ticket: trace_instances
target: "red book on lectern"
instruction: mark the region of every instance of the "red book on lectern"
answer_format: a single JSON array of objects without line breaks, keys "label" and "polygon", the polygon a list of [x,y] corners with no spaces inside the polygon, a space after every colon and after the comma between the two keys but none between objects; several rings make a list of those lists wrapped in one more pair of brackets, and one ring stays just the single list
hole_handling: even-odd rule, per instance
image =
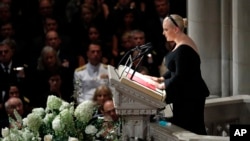
[{"label": "red book on lectern", "polygon": [[138,73],[133,76],[132,79],[131,78],[132,75],[129,73],[128,73],[127,77],[130,79],[137,82],[138,83],[153,90],[157,90],[156,89],[155,85],[148,83],[149,81],[153,81],[151,80],[148,78],[147,78],[141,74]]},{"label": "red book on lectern", "polygon": [[[138,72],[133,73],[135,72],[134,71],[133,69],[127,67],[127,68],[123,66],[119,66],[120,73],[121,72],[125,71],[125,74],[121,74],[124,76],[120,79],[120,82],[141,92],[157,99],[161,101],[164,101],[166,97],[166,93],[165,90],[161,90],[156,87],[155,86],[154,84],[156,83],[147,76],[142,74]],[[133,77],[131,80],[131,76],[134,73]]]}]

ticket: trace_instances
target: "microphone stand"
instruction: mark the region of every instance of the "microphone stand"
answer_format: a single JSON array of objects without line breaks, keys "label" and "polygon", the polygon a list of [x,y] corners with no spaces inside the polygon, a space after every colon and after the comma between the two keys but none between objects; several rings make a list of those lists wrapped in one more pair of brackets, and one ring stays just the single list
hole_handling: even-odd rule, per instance
[{"label": "microphone stand", "polygon": [[[135,61],[140,58],[139,62],[137,63],[132,74],[130,78],[130,80],[132,80],[135,74],[135,73],[139,67],[139,66],[141,63],[141,62],[143,59],[147,51],[146,51],[142,54],[140,53],[132,60]],[[133,61],[133,63],[134,63],[134,62]]]},{"label": "microphone stand", "polygon": [[132,50],[127,51],[119,62],[115,70],[116,74],[117,74],[119,79],[121,78],[126,68],[124,68],[124,69],[121,73],[120,75],[116,70],[118,70],[118,68],[122,62],[123,62],[126,57],[127,59],[127,60],[125,64],[125,66],[129,63],[128,67],[129,65],[131,68],[133,61],[131,58],[131,53],[136,49],[130,49]]},{"label": "microphone stand", "polygon": [[[152,49],[150,41],[149,43],[139,46],[137,46],[134,48],[127,51],[124,55],[119,62],[117,67],[115,68],[117,69],[127,56],[130,55],[129,59],[130,57],[131,59],[131,53],[136,50],[139,51],[139,54],[135,57],[132,59],[130,64],[129,63],[130,69],[132,65],[131,64],[132,63],[133,64],[137,59],[140,59],[138,63],[137,63],[133,72],[130,78],[132,80],[133,77],[139,66],[145,55],[146,54]],[[126,66],[128,62],[128,61],[127,59]],[[121,74],[120,78],[122,76]]]},{"label": "microphone stand", "polygon": [[118,64],[116,68],[118,68],[124,59],[128,57],[127,56],[133,52],[134,50],[135,49],[130,49],[132,50],[127,51],[123,57],[121,59]]},{"label": "microphone stand", "polygon": [[[123,56],[119,62],[117,67],[116,68],[120,67],[119,66],[126,57],[134,51],[137,50],[141,52],[139,52],[141,55],[142,50],[147,49],[147,50],[142,53],[144,53],[148,51],[150,50],[148,50],[150,46],[152,46],[150,42],[143,45],[139,46],[137,46],[134,48],[127,51],[124,56]],[[140,56],[138,55],[135,57],[140,58]],[[135,59],[134,57],[133,62]]]}]

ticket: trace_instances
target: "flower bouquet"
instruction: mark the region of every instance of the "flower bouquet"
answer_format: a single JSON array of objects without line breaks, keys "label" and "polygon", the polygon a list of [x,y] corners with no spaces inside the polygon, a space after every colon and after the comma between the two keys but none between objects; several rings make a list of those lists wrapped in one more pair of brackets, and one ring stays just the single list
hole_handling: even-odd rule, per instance
[{"label": "flower bouquet", "polygon": [[[85,101],[75,107],[73,102],[71,103],[66,102],[59,98],[53,95],[49,95],[47,101],[47,105],[45,109],[41,108],[34,108],[31,113],[26,116],[23,120],[16,111],[14,113],[17,120],[11,119],[10,117],[10,123],[12,126],[12,128],[6,128],[2,129],[2,134],[3,138],[0,138],[0,141],[53,141],[88,141],[95,140],[101,136],[103,141],[111,139],[111,137],[105,136],[102,135],[102,132],[106,130],[104,126],[104,122],[103,118],[98,117],[93,119],[93,115],[97,107],[95,103],[91,101]],[[116,136],[113,136],[112,141],[117,137]]]}]

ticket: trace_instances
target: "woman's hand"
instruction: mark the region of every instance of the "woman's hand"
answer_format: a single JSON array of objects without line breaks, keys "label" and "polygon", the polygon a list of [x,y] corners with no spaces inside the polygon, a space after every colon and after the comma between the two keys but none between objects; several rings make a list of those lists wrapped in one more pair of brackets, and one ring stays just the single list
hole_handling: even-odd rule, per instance
[{"label": "woman's hand", "polygon": [[157,88],[162,90],[166,88],[165,85],[165,83],[158,83],[160,84],[156,85]]},{"label": "woman's hand", "polygon": [[157,80],[157,82],[161,83],[164,82],[164,77],[158,77]]},{"label": "woman's hand", "polygon": [[164,81],[164,77],[157,77],[146,75],[144,75],[145,77],[150,79],[156,82],[161,83]]},{"label": "woman's hand", "polygon": [[161,89],[165,89],[166,88],[165,85],[164,81],[164,77],[156,77],[147,75],[143,75],[146,76],[144,77],[148,79],[147,82],[148,83],[155,86],[156,88]]}]

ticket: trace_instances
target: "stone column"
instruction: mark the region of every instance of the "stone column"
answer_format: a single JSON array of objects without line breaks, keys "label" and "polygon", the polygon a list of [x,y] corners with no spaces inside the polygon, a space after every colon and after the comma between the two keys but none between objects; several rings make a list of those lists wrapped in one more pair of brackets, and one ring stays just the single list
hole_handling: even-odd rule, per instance
[{"label": "stone column", "polygon": [[232,0],[232,39],[233,51],[232,58],[233,62],[232,66],[233,84],[233,95],[242,94],[249,94],[250,90],[250,85],[249,87],[250,81],[250,46],[250,27],[249,29],[250,17],[249,15],[250,11],[250,5],[249,0]]},{"label": "stone column", "polygon": [[222,97],[230,96],[230,95],[232,92],[232,71],[231,67],[232,61],[232,37],[232,22],[231,24],[232,16],[232,4],[231,0],[221,0],[221,56],[222,54],[221,59],[221,91]]},{"label": "stone column", "polygon": [[212,96],[220,97],[221,93],[221,28],[220,23],[221,19],[220,14],[220,1],[216,0],[188,0],[187,12],[188,16],[187,15],[188,21],[188,28],[187,33],[196,43],[198,47],[201,59],[201,68],[203,77],[206,82],[208,86]]}]

